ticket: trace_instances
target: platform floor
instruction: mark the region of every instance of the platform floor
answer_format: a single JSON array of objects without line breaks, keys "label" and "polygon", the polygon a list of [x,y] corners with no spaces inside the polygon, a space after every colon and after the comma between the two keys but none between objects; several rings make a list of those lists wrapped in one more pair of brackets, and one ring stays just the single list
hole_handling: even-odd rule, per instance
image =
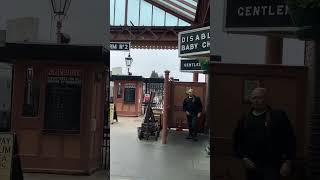
[{"label": "platform floor", "polygon": [[141,125],[141,118],[128,118],[120,117],[118,123],[114,123],[111,127],[111,179],[114,180],[210,180],[210,157],[206,155],[205,148],[208,142],[208,138],[205,136],[199,136],[199,141],[195,142],[185,139],[187,132],[169,131],[168,140],[168,144],[165,145],[161,144],[161,138],[157,141],[151,138],[147,141],[140,141],[137,137],[137,127]]},{"label": "platform floor", "polygon": [[[168,144],[165,145],[161,144],[161,138],[157,141],[151,139],[147,141],[140,141],[137,137],[137,127],[141,125],[141,118],[137,118],[119,117],[119,122],[111,125],[111,157],[110,161],[111,165],[110,170],[111,180],[210,180],[210,157],[206,155],[205,148],[209,139],[205,136],[199,136],[199,141],[195,142],[185,139],[187,132],[178,132],[173,130],[169,131]],[[101,171],[89,176],[71,176],[44,174],[25,174],[25,180],[107,180],[106,171]]]}]

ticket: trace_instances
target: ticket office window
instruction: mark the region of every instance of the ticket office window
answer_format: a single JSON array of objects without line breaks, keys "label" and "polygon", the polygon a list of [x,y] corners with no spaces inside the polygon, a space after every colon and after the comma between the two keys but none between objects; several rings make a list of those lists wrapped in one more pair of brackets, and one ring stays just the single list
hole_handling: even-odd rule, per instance
[{"label": "ticket office window", "polygon": [[126,83],[124,89],[124,103],[130,104],[134,104],[136,99],[136,84],[134,83]]},{"label": "ticket office window", "polygon": [[46,91],[45,116],[44,131],[50,133],[78,134],[80,133],[80,124],[81,102],[81,91],[82,89],[80,77],[62,76],[49,76]]}]

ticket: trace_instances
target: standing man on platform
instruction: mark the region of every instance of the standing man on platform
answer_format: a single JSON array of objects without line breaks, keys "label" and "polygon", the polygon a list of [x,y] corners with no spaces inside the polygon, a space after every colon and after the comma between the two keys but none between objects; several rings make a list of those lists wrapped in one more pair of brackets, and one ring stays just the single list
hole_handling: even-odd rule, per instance
[{"label": "standing man on platform", "polygon": [[186,113],[189,130],[189,134],[187,137],[187,139],[192,139],[195,141],[197,141],[197,119],[200,118],[202,111],[202,105],[201,101],[199,97],[194,95],[193,93],[193,89],[190,88],[187,92],[188,96],[184,99],[183,104],[183,111]]},{"label": "standing man on platform", "polygon": [[291,171],[291,161],[295,158],[296,150],[296,141],[294,132],[290,122],[285,112],[284,111],[271,109],[266,103],[265,99],[266,95],[266,88],[257,88],[252,91],[251,98],[252,107],[248,114],[244,115],[242,119],[239,121],[237,126],[234,131],[233,138],[234,152],[238,158],[242,159],[246,172],[248,180],[279,180],[281,176],[288,176]]}]

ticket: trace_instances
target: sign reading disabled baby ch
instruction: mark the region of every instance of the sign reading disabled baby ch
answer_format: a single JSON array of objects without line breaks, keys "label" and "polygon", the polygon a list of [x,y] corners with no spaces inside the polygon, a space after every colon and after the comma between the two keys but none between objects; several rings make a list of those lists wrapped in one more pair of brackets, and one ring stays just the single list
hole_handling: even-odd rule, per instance
[{"label": "sign reading disabled baby ch", "polygon": [[210,54],[210,27],[203,27],[205,28],[200,28],[186,31],[180,32],[178,36],[179,40],[178,41],[179,57],[186,57],[204,55]]},{"label": "sign reading disabled baby ch", "polygon": [[3,180],[11,180],[12,165],[13,153],[13,145],[14,145],[13,141],[14,139],[12,134],[7,134],[9,133],[3,134],[5,133],[0,133],[0,179]]}]

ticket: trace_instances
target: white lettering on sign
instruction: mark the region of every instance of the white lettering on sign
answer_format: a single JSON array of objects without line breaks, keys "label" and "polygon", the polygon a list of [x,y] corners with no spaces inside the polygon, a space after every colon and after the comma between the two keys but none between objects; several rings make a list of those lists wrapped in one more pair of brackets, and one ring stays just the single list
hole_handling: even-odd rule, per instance
[{"label": "white lettering on sign", "polygon": [[198,67],[202,65],[199,63],[187,63],[183,65],[185,66],[184,67],[188,68],[189,67]]},{"label": "white lettering on sign", "polygon": [[13,148],[13,136],[10,134],[0,134],[0,179],[3,180],[10,180],[12,164]]},{"label": "white lettering on sign", "polygon": [[245,12],[246,16],[250,16],[251,10],[252,7],[247,7],[246,10],[246,14]]},{"label": "white lettering on sign", "polygon": [[195,35],[185,36],[181,37],[181,42],[184,43],[192,42],[201,40],[210,39],[210,32],[206,32],[208,33],[203,33]]},{"label": "white lettering on sign", "polygon": [[288,15],[288,9],[289,9],[287,5],[279,5],[275,6],[253,6],[239,7],[238,10],[238,16],[244,16],[248,17],[253,16],[276,16],[274,15],[280,16],[284,16]]},{"label": "white lettering on sign", "polygon": [[117,49],[117,44],[110,44],[110,49]]},{"label": "white lettering on sign", "polygon": [[125,83],[125,88],[136,88],[136,84],[134,83],[127,83],[126,85]]},{"label": "white lettering on sign", "polygon": [[198,48],[198,43],[195,43],[193,44],[181,45],[181,49],[182,51],[189,50],[193,50]]},{"label": "white lettering on sign", "polygon": [[209,48],[210,46],[210,41],[206,41],[208,42],[203,42],[202,44],[202,48]]},{"label": "white lettering on sign", "polygon": [[239,7],[238,10],[238,16],[244,16],[244,8],[243,7]]},{"label": "white lettering on sign", "polygon": [[48,73],[48,75],[55,76],[80,76],[81,74],[80,70],[74,69],[50,69]]}]

